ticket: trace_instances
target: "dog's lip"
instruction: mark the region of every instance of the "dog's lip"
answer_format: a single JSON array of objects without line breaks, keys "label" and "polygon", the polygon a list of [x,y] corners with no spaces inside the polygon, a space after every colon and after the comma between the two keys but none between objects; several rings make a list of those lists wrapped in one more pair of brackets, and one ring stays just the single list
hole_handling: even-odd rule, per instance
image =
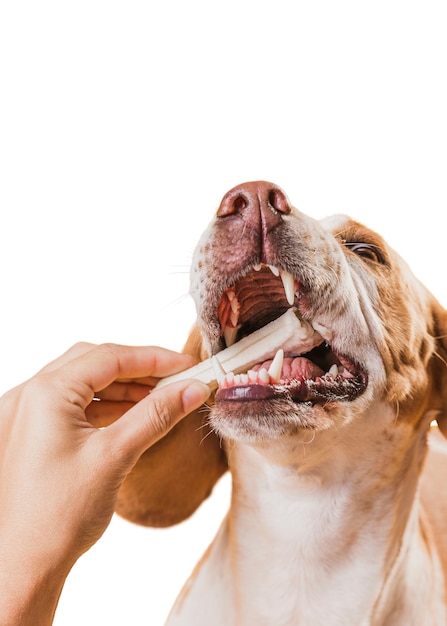
[{"label": "dog's lip", "polygon": [[[260,401],[286,399],[294,402],[325,403],[332,401],[350,401],[354,399],[364,391],[367,385],[367,376],[365,372],[345,357],[337,357],[328,344],[324,344],[324,348],[329,356],[326,366],[320,361],[320,365],[310,358],[312,353],[296,356],[285,356],[279,380],[273,380],[269,373],[272,361],[270,360],[256,366],[246,374],[234,375],[230,373],[223,377],[216,393],[216,401]],[[322,350],[320,345],[316,350]]]},{"label": "dog's lip", "polygon": [[335,380],[329,383],[321,379],[313,381],[294,380],[286,384],[265,384],[237,385],[225,389],[219,388],[216,393],[215,402],[247,402],[281,400],[297,403],[306,403],[311,405],[320,404],[326,405],[330,402],[347,402],[356,399],[366,389],[366,383],[360,376],[350,379],[346,379],[340,384]]}]

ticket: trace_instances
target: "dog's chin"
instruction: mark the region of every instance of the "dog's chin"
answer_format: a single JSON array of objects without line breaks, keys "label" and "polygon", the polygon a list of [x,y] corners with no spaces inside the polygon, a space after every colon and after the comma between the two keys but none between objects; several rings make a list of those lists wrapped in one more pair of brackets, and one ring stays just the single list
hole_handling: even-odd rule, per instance
[{"label": "dog's chin", "polygon": [[229,401],[217,399],[211,411],[209,422],[214,431],[222,438],[249,444],[254,444],[297,435],[304,431],[321,431],[326,430],[334,426],[334,413],[329,406],[315,405],[308,403],[299,403],[283,398],[264,400],[239,401],[235,400]]}]

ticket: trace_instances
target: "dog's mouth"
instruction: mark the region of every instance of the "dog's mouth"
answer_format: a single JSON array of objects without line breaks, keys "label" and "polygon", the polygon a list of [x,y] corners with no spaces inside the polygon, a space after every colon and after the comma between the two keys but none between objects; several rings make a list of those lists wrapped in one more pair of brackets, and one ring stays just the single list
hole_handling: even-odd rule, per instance
[{"label": "dog's mouth", "polygon": [[[236,374],[230,372],[221,378],[215,402],[234,401],[243,402],[278,399],[284,399],[302,403],[323,404],[334,401],[353,401],[367,388],[367,374],[351,357],[337,353],[323,335],[316,335],[315,347],[304,353],[299,344],[284,352],[280,347],[265,360],[244,373]],[[292,307],[298,308],[302,285],[290,273],[272,266],[260,264],[252,268],[238,281],[224,291],[217,307],[217,314],[222,331],[222,335],[227,347],[276,319]]]}]

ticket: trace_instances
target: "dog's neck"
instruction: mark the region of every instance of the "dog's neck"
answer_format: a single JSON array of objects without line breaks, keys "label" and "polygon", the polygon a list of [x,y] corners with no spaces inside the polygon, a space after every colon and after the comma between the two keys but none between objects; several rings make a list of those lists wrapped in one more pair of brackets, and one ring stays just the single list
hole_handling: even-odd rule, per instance
[{"label": "dog's neck", "polygon": [[[417,478],[425,447],[424,437],[411,444],[411,425],[393,426],[393,435],[387,425],[394,419],[384,405],[382,411],[358,420],[341,430],[318,433],[309,442],[309,433],[257,447],[237,443],[228,447],[228,455],[233,475],[233,493],[228,525],[231,564],[238,624],[325,624],[338,625],[421,624],[427,607],[437,592],[426,543],[413,540],[421,532],[418,500],[411,497],[417,490]],[[389,606],[399,606],[399,615],[390,614]]]}]

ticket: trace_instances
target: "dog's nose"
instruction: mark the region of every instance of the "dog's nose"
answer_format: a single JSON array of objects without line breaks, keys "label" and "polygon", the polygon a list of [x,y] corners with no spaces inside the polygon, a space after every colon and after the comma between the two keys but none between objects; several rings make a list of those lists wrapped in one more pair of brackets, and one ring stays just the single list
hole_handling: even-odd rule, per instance
[{"label": "dog's nose", "polygon": [[288,215],[291,211],[291,207],[285,193],[275,184],[263,181],[255,181],[242,184],[227,192],[223,199],[217,212],[217,217],[226,217],[231,215],[240,214],[246,222],[252,223],[253,225],[261,223],[263,227],[263,231],[267,232],[276,226],[280,223],[283,215]]}]

